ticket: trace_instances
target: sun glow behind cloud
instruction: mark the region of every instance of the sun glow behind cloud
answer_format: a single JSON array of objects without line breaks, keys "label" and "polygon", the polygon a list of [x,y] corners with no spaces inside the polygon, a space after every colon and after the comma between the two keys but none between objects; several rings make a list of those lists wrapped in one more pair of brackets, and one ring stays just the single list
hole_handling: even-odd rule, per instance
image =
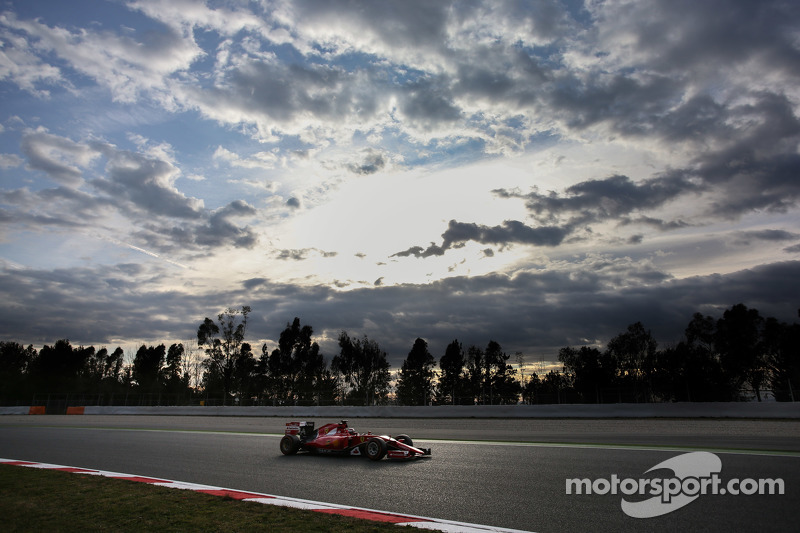
[{"label": "sun glow behind cloud", "polygon": [[[314,276],[315,282],[372,283],[383,277],[382,284],[423,283],[453,274],[484,273],[498,267],[498,262],[484,252],[488,247],[468,246],[430,261],[392,256],[416,243],[442,242],[441,234],[451,219],[477,220],[484,224],[499,224],[505,220],[524,217],[524,208],[521,201],[499,199],[490,192],[500,184],[517,184],[519,176],[510,168],[497,164],[485,164],[461,169],[429,172],[397,172],[376,176],[352,178],[332,191],[324,204],[299,212],[273,230],[280,238],[280,249],[309,250],[307,260],[292,263],[291,269],[297,277]],[[462,266],[465,260],[469,260],[469,266]]]}]

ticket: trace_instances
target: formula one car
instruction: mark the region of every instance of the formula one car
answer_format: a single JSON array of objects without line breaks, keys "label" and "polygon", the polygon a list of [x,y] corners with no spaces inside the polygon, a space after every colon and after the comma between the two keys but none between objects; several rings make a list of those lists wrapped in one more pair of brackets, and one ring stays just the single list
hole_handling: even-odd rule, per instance
[{"label": "formula one car", "polygon": [[391,459],[404,459],[419,458],[432,455],[430,448],[419,448],[414,446],[411,438],[402,434],[394,437],[383,435],[374,435],[370,432],[366,433],[357,433],[354,429],[349,427],[346,419],[336,423],[325,424],[318,429],[314,429],[314,422],[290,422],[286,424],[285,434],[280,443],[280,450],[285,455],[293,455],[300,451],[307,451],[313,453],[328,453],[357,456],[366,456],[372,460],[380,460],[385,456]]}]

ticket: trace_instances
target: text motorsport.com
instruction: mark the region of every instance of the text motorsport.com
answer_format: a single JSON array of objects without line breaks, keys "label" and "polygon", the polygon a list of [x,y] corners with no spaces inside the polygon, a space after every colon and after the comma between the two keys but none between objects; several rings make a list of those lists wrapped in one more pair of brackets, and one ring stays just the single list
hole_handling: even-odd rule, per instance
[{"label": "text motorsport.com", "polygon": [[593,480],[586,478],[574,478],[566,480],[566,495],[599,495],[652,496],[648,500],[630,502],[622,497],[621,506],[624,513],[635,518],[650,518],[663,515],[681,508],[703,495],[755,495],[772,494],[784,495],[784,479],[730,479],[725,484],[719,476],[721,469],[721,461],[717,455],[707,452],[691,452],[671,458],[647,470],[645,474],[655,470],[666,469],[673,471],[673,476],[660,478],[621,478],[613,474],[610,479],[600,478]]}]

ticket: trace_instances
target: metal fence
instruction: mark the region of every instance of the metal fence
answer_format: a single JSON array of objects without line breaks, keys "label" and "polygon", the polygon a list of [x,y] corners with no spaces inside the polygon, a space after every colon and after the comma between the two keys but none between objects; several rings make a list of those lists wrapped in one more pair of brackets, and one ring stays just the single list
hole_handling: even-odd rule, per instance
[{"label": "metal fence", "polygon": [[[47,414],[65,414],[70,407],[105,406],[148,407],[183,406],[239,406],[244,407],[317,406],[356,405],[351,402],[343,403],[334,398],[321,397],[313,401],[295,401],[291,402],[279,401],[267,398],[224,398],[201,394],[137,393],[135,392],[106,394],[68,393],[34,393],[32,403],[18,402],[13,403],[3,402],[2,406],[27,405],[44,408]],[[663,403],[657,398],[646,398],[641,392],[620,388],[598,390],[592,398],[586,398],[572,389],[566,389],[555,392],[540,393],[530,397],[520,397],[519,403],[530,404],[605,404],[628,403]],[[760,400],[766,402],[792,402],[800,400],[792,389],[785,390],[760,390]],[[752,390],[741,390],[740,401],[758,401],[759,394]],[[455,405],[473,405],[482,404],[471,397],[456,398]],[[496,405],[502,402],[487,399],[483,404]],[[382,405],[400,405],[393,398]],[[679,401],[693,401],[691,398],[679,398]],[[428,405],[438,405],[434,402]],[[448,402],[441,405],[453,404]]]}]

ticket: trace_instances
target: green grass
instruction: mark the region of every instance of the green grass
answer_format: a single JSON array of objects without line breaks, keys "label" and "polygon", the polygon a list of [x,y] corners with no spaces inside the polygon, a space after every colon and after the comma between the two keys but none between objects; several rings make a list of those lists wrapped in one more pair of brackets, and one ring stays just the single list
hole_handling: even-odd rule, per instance
[{"label": "green grass", "polygon": [[166,532],[200,531],[207,532],[271,532],[304,533],[308,531],[362,533],[396,533],[401,530],[398,526],[259,503],[238,501],[234,499],[116,479],[0,464],[0,527],[5,533],[38,531],[59,532],[112,531],[121,532],[155,531]]}]

